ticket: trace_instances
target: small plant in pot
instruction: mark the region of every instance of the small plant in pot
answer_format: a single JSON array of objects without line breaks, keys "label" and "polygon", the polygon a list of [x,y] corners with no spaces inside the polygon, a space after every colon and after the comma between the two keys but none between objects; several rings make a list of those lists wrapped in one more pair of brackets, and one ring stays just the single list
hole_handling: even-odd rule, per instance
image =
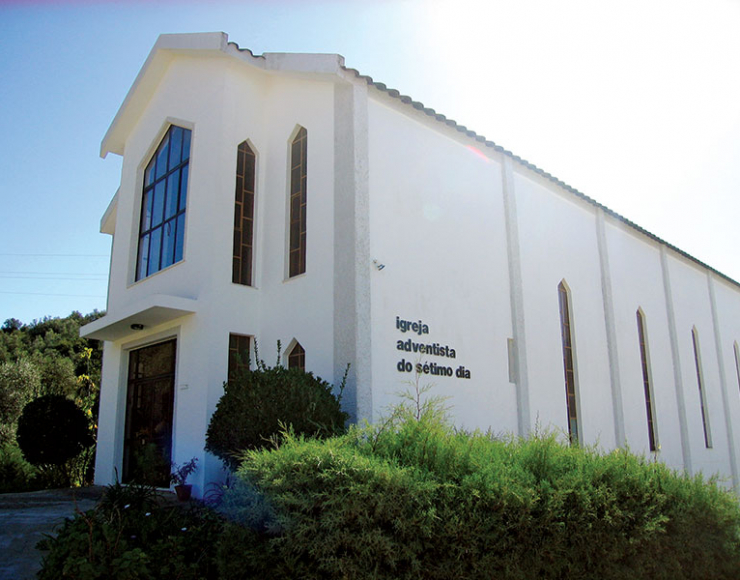
[{"label": "small plant in pot", "polygon": [[178,498],[181,501],[187,501],[191,497],[192,485],[186,483],[187,479],[197,468],[197,458],[194,457],[190,460],[180,465],[173,462],[170,477],[171,482],[175,484],[174,488]]}]

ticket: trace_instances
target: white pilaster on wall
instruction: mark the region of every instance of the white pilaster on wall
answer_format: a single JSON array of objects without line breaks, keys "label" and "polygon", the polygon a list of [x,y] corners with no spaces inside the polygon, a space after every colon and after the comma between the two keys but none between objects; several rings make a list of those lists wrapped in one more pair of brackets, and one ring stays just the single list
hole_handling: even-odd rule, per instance
[{"label": "white pilaster on wall", "polygon": [[343,378],[347,364],[351,363],[344,400],[353,420],[372,419],[371,314],[369,216],[368,129],[367,87],[364,83],[340,82],[335,85],[334,102],[334,306],[334,381],[337,386]]},{"label": "white pilaster on wall", "polygon": [[693,470],[686,415],[685,401],[680,362],[676,324],[668,260],[667,248],[661,244],[661,262],[669,331],[677,404],[684,471],[693,476]]},{"label": "white pilaster on wall", "polygon": [[502,173],[502,184],[506,229],[510,300],[513,340],[513,351],[512,362],[515,366],[514,372],[509,374],[515,379],[517,402],[517,415],[518,435],[523,438],[529,434],[531,427],[525,329],[521,262],[513,169],[512,160],[507,156],[503,156]]},{"label": "white pilaster on wall", "polygon": [[622,393],[619,368],[619,361],[612,289],[610,265],[605,229],[605,222],[604,211],[600,208],[596,208],[596,227],[601,279],[605,326],[606,332],[609,368],[612,398],[612,406],[614,418],[615,442],[618,447],[626,444]]},{"label": "white pilaster on wall", "polygon": [[736,492],[740,492],[740,478],[738,472],[738,468],[731,416],[728,396],[727,381],[724,362],[722,354],[722,342],[715,293],[714,280],[711,272],[707,269],[707,279],[713,323],[715,344],[719,373],[720,385],[726,428],[728,443],[728,450],[733,482],[733,486]]}]

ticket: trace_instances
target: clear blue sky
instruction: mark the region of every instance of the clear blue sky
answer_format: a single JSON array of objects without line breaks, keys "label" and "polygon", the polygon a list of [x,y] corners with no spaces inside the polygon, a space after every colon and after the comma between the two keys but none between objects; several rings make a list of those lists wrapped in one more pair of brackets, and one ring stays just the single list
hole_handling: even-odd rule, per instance
[{"label": "clear blue sky", "polygon": [[113,154],[103,161],[98,155],[100,141],[160,32],[224,31],[240,46],[260,52],[327,52],[344,54],[347,65],[420,101],[516,153],[730,277],[740,281],[740,103],[740,0],[383,0],[184,2],[85,2],[0,0],[0,323],[11,316],[24,321],[104,308],[111,237],[98,233],[100,218],[117,188],[121,161]]}]

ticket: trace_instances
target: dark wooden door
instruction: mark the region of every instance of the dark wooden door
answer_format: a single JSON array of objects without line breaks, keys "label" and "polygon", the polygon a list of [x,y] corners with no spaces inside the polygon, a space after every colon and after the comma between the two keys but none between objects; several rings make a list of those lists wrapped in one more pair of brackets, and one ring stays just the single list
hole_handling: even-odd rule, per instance
[{"label": "dark wooden door", "polygon": [[129,365],[122,482],[128,483],[133,481],[168,488],[171,459],[174,395],[176,340],[171,340],[129,352]]}]

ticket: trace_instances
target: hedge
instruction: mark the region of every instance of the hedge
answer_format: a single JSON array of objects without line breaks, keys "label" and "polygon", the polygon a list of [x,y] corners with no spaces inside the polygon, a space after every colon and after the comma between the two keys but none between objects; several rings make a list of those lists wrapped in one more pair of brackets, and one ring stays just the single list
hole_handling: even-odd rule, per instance
[{"label": "hedge", "polygon": [[400,422],[350,431],[348,435],[320,441],[289,435],[277,451],[252,451],[237,474],[252,492],[233,492],[253,502],[255,492],[264,495],[269,506],[268,525],[230,524],[234,533],[224,533],[221,542],[221,563],[229,578],[380,579],[529,579],[533,578],[606,579],[735,579],[740,569],[740,511],[735,497],[711,482],[674,473],[663,465],[620,450],[608,453],[565,445],[550,433],[525,439],[497,439],[487,434],[458,432],[440,421],[407,418]]}]

